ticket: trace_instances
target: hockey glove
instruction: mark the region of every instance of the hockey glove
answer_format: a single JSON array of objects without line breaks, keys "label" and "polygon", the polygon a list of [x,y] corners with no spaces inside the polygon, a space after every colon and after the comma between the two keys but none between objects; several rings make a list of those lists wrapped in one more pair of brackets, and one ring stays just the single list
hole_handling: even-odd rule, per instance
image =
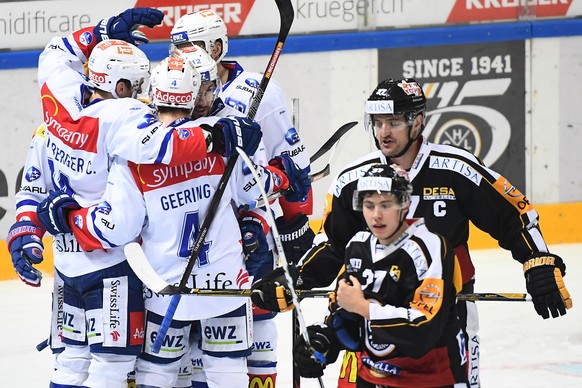
[{"label": "hockey glove", "polygon": [[276,167],[285,173],[289,180],[289,185],[291,189],[283,196],[290,202],[303,202],[306,200],[311,188],[311,181],[307,172],[297,166],[291,157],[287,155],[280,155],[269,161],[269,165]]},{"label": "hockey glove", "polygon": [[[279,267],[256,282],[251,285],[252,290],[251,299],[254,304],[261,309],[276,312],[285,312],[291,310],[294,306],[283,267]],[[295,267],[289,264],[288,269],[295,284],[299,276],[299,270]]]},{"label": "hockey glove", "polygon": [[291,264],[297,264],[305,253],[312,247],[315,234],[309,225],[309,221],[306,215],[302,213],[296,216],[291,222],[288,222],[282,217],[277,218],[276,224],[287,261]]},{"label": "hockey glove", "polygon": [[321,377],[326,366],[336,361],[339,354],[340,348],[339,344],[332,330],[324,324],[318,324],[307,327],[307,331],[311,347],[307,345],[303,336],[297,338],[293,351],[293,355],[294,363],[302,377],[313,378]]},{"label": "hockey glove", "polygon": [[262,264],[270,259],[269,248],[265,233],[261,223],[258,219],[250,216],[244,216],[239,222],[241,233],[243,246],[243,250],[246,256],[246,268],[249,273],[249,275],[254,276]]},{"label": "hockey glove", "polygon": [[76,210],[81,208],[77,202],[70,195],[60,191],[52,191],[37,207],[37,213],[39,221],[42,225],[51,235],[55,235],[63,233],[71,233],[71,230],[68,219],[69,212],[72,210]]},{"label": "hockey glove", "polygon": [[116,16],[101,20],[94,29],[93,32],[98,42],[109,39],[119,39],[135,45],[136,46],[149,41],[143,32],[136,30],[141,24],[151,28],[162,23],[164,16],[163,12],[153,8],[140,7],[128,9]]},{"label": "hockey glove", "polygon": [[339,343],[348,350],[352,351],[356,351],[360,350],[365,333],[364,332],[364,318],[358,314],[352,313],[338,306],[333,313],[327,318],[327,322],[330,328],[334,331]]},{"label": "hockey glove", "polygon": [[31,221],[19,221],[11,226],[7,238],[7,245],[11,255],[13,266],[17,274],[22,281],[30,286],[37,287],[41,286],[42,273],[33,267],[33,264],[40,264],[43,260],[43,254],[44,248],[41,237],[45,233]]},{"label": "hockey glove", "polygon": [[566,314],[566,310],[572,307],[572,301],[563,281],[566,271],[566,267],[562,260],[559,256],[548,253],[534,253],[530,257],[523,265],[527,291],[531,296],[537,313],[545,319],[549,318],[550,312],[553,318]]},{"label": "hockey glove", "polygon": [[212,135],[213,150],[219,152],[222,156],[227,157],[237,154],[236,147],[240,147],[246,154],[250,156],[254,154],[258,147],[262,136],[261,128],[259,124],[244,117],[226,117],[218,120],[213,127],[202,125],[203,128],[210,131]]}]

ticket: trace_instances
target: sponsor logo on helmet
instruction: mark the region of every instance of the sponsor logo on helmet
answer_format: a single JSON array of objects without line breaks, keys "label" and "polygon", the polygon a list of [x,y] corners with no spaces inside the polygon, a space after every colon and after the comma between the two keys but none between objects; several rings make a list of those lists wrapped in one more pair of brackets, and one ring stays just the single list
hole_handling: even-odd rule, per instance
[{"label": "sponsor logo on helmet", "polygon": [[88,46],[92,43],[93,39],[93,34],[87,31],[82,34],[81,35],[79,38],[80,43],[86,46]]},{"label": "sponsor logo on helmet", "polygon": [[190,137],[190,132],[188,130],[184,129],[179,129],[178,131],[178,135],[179,139],[184,140]]},{"label": "sponsor logo on helmet", "polygon": [[117,47],[117,49],[118,53],[122,55],[133,55],[134,53],[134,51],[132,47],[128,45],[121,45]]},{"label": "sponsor logo on helmet", "polygon": [[148,113],[149,114],[145,114],[143,118],[140,121],[137,126],[138,129],[142,129],[149,126],[155,122],[157,121],[157,119],[155,115]]},{"label": "sponsor logo on helmet", "polygon": [[371,114],[394,114],[394,100],[380,100],[376,101],[366,101],[366,113]]},{"label": "sponsor logo on helmet", "polygon": [[191,92],[183,93],[178,93],[166,92],[159,89],[156,89],[154,96],[158,102],[162,102],[174,104],[184,104],[188,103],[192,101],[193,97]]},{"label": "sponsor logo on helmet", "polygon": [[201,81],[204,82],[210,82],[211,80],[211,78],[210,71],[204,71],[199,73],[201,77]]},{"label": "sponsor logo on helmet", "polygon": [[99,73],[95,72],[90,69],[89,70],[89,76],[90,80],[97,84],[104,84],[106,81],[106,74],[104,73]]},{"label": "sponsor logo on helmet", "polygon": [[407,95],[420,96],[422,96],[422,89],[418,83],[416,82],[406,82],[404,80],[397,84],[399,85]]},{"label": "sponsor logo on helmet", "polygon": [[33,166],[26,171],[25,178],[28,182],[31,182],[40,178],[41,174],[40,170]]},{"label": "sponsor logo on helmet", "polygon": [[177,57],[170,57],[168,63],[168,70],[176,70],[183,71],[185,62],[183,58]]},{"label": "sponsor logo on helmet", "polygon": [[197,52],[199,49],[199,47],[192,44],[193,45],[188,45],[176,50],[181,54],[188,54],[197,53]]},{"label": "sponsor logo on helmet", "polygon": [[300,138],[295,128],[290,128],[285,135],[285,138],[288,143],[288,144],[292,145],[295,144],[300,141]]},{"label": "sponsor logo on helmet", "polygon": [[171,42],[174,43],[181,43],[188,42],[188,36],[187,32],[178,32],[180,33],[175,33],[171,34]]},{"label": "sponsor logo on helmet", "polygon": [[98,212],[107,215],[109,215],[112,209],[111,205],[106,201],[102,201],[97,205],[96,210]]},{"label": "sponsor logo on helmet", "polygon": [[379,191],[392,192],[392,178],[373,176],[366,176],[359,179],[357,185],[357,191]]},{"label": "sponsor logo on helmet", "polygon": [[246,80],[245,78],[245,83],[251,87],[256,88],[259,86],[259,82],[255,79],[251,78],[247,78]]},{"label": "sponsor logo on helmet", "polygon": [[127,42],[119,40],[105,40],[100,43],[97,47],[102,50],[105,50],[111,47],[119,47],[118,51],[119,50],[121,50],[121,47],[132,49],[132,45],[131,47]]}]

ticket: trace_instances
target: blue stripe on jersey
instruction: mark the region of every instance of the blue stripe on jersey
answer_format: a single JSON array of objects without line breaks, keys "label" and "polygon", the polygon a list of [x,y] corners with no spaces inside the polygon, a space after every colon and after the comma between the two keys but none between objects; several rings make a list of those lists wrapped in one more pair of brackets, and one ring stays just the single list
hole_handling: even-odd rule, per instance
[{"label": "blue stripe on jersey", "polygon": [[[118,245],[114,244],[104,237],[101,231],[96,227],[94,227],[95,232],[98,237],[101,241],[105,241],[111,247],[118,247],[116,246]],[[91,211],[91,219],[94,226],[97,224],[95,222],[97,209],[93,209],[95,210]]]},{"label": "blue stripe on jersey", "polygon": [[162,142],[158,155],[155,161],[155,163],[162,163],[163,159],[167,152],[168,145],[172,139],[173,133],[176,129],[174,128],[166,134],[163,141]]},{"label": "blue stripe on jersey", "polygon": [[16,209],[17,209],[24,206],[34,206],[36,207],[39,203],[40,202],[30,199],[26,199],[21,201],[16,204]]},{"label": "blue stripe on jersey", "polygon": [[67,38],[62,38],[64,44],[67,48],[71,54],[76,56],[76,54],[73,48],[69,42]]}]

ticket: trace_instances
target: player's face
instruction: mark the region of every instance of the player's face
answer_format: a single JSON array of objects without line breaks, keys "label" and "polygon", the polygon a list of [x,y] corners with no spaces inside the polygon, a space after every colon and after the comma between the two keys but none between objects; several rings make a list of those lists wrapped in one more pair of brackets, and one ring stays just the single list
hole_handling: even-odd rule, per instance
[{"label": "player's face", "polygon": [[400,115],[396,116],[392,115],[374,115],[372,116],[374,131],[375,135],[381,148],[382,153],[387,156],[396,155],[405,147],[408,142],[408,127],[406,122],[404,116]]},{"label": "player's face", "polygon": [[385,193],[376,193],[366,194],[362,203],[362,209],[365,220],[369,229],[378,239],[381,243],[387,245],[397,238],[400,235],[395,231],[400,227],[407,227],[404,225],[400,225],[402,214],[406,212],[399,203],[397,198],[392,194],[384,192]]},{"label": "player's face", "polygon": [[[407,146],[410,139],[417,139],[422,129],[423,115],[416,115],[409,130],[405,117],[402,115],[373,115],[372,118],[374,128],[374,132],[383,154],[388,157],[392,157],[400,154]],[[406,153],[413,153],[417,151],[412,147],[407,149]]]},{"label": "player's face", "polygon": [[196,100],[196,104],[192,115],[194,119],[202,117],[208,117],[212,111],[212,107],[214,102],[216,89],[214,80],[210,82],[205,82],[201,85],[198,96]]}]

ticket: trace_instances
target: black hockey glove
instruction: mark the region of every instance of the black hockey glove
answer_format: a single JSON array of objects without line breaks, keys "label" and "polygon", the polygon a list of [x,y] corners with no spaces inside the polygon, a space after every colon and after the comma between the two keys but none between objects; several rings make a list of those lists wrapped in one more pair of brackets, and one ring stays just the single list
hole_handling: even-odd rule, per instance
[{"label": "black hockey glove", "polygon": [[297,264],[302,257],[312,246],[315,235],[309,225],[309,221],[306,215],[302,213],[296,216],[291,222],[288,222],[282,217],[277,218],[276,224],[287,261],[291,264]]},{"label": "black hockey glove", "polygon": [[553,318],[566,314],[566,310],[572,307],[572,301],[563,281],[566,271],[566,267],[562,260],[559,256],[548,253],[534,253],[530,257],[523,265],[524,274],[526,281],[526,287],[528,292],[531,296],[537,313],[545,319],[549,318],[550,312]]},{"label": "black hockey glove", "polygon": [[302,335],[297,339],[293,351],[293,355],[294,363],[302,377],[313,378],[321,377],[326,366],[336,361],[339,354],[340,348],[339,344],[332,330],[324,324],[318,324],[307,327],[307,331],[311,347],[307,346],[305,340]]},{"label": "black hockey glove", "polygon": [[[291,310],[294,306],[286,278],[284,269],[279,267],[256,282],[251,285],[252,290],[251,299],[254,304],[261,309],[277,312],[285,312]],[[295,266],[289,265],[288,269],[295,284],[299,276],[299,271]]]}]

